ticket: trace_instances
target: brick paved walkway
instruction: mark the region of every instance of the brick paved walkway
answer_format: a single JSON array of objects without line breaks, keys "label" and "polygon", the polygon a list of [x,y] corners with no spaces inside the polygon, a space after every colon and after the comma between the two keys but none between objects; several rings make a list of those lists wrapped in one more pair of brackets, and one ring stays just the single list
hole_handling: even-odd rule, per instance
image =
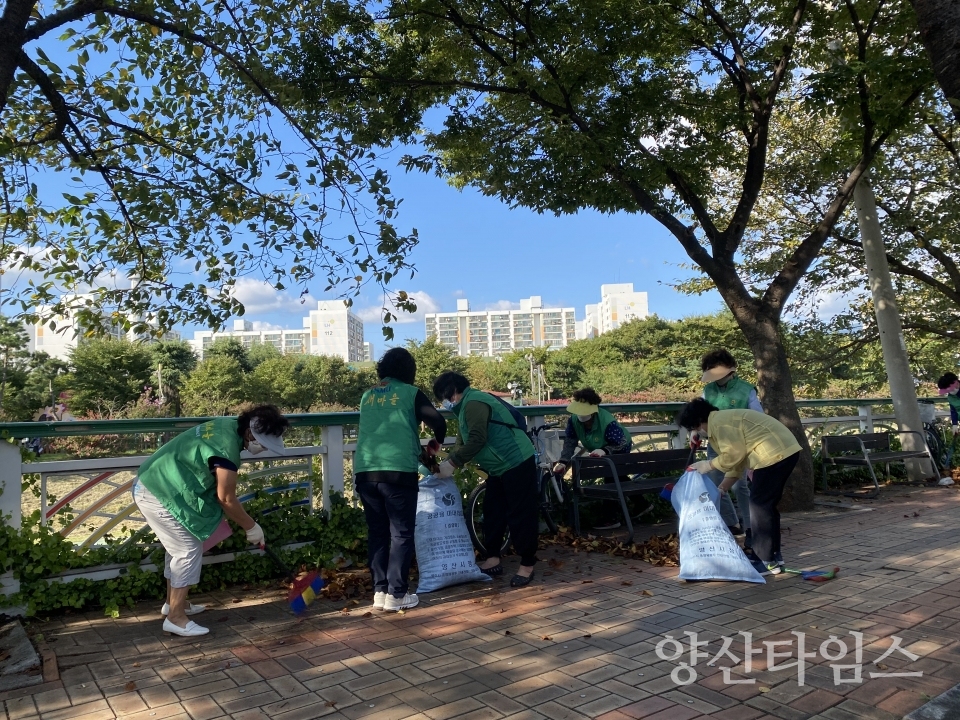
[{"label": "brick paved walkway", "polygon": [[[288,613],[275,593],[241,592],[203,597],[215,607],[201,618],[213,631],[202,643],[163,635],[154,602],[115,620],[93,613],[32,625],[55,655],[59,671],[49,661],[44,685],[3,695],[7,718],[61,720],[189,718],[193,720],[275,718],[398,720],[582,718],[656,720],[794,718],[899,718],[960,681],[960,549],[956,549],[960,492],[951,488],[888,492],[878,501],[861,503],[862,511],[804,513],[785,518],[784,554],[789,564],[805,568],[841,566],[841,578],[821,585],[782,575],[764,586],[726,583],[687,584],[674,580],[677,570],[611,557],[560,550],[544,553],[534,586],[512,591],[503,580],[484,586],[472,585],[424,596],[421,606],[402,615],[370,614],[364,606],[347,612],[329,602],[315,604],[300,622]],[[752,683],[728,684],[720,667],[736,664],[722,657],[714,668],[698,658],[696,683],[679,687],[670,677],[679,662],[689,661],[689,649],[676,661],[661,660],[654,649],[667,633],[687,643],[684,631],[698,632],[711,658],[721,649],[720,638],[751,630],[758,649],[750,674],[740,662],[728,678]],[[764,641],[796,640],[791,631],[805,632],[807,652],[816,651],[831,634],[847,642],[852,652],[839,664],[854,664],[852,631],[863,633],[863,682],[837,685],[824,657],[809,658],[802,687],[796,669],[769,671]],[[896,635],[917,661],[896,653],[878,665],[873,663],[891,644]],[[869,678],[869,672],[922,672],[922,677]],[[797,642],[770,648],[797,657]],[[742,659],[742,636],[729,649]]]}]

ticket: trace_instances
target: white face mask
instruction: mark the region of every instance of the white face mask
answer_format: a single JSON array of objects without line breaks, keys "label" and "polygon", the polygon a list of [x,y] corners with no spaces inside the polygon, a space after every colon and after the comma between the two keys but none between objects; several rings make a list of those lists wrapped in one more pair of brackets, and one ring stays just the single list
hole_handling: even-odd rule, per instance
[{"label": "white face mask", "polygon": [[582,422],[587,422],[593,417],[593,413],[589,415],[577,415],[578,420]]},{"label": "white face mask", "polygon": [[443,408],[449,411],[453,409],[455,405],[455,403],[448,399],[444,399],[441,404]]},{"label": "white face mask", "polygon": [[249,442],[246,449],[249,453],[253,455],[257,455],[266,451],[267,449],[261,444],[257,441],[254,440]]}]

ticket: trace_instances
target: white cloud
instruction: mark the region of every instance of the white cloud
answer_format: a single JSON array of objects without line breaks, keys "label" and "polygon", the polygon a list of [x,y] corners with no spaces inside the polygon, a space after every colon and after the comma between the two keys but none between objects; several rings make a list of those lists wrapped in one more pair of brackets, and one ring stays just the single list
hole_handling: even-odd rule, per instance
[{"label": "white cloud", "polygon": [[425,292],[419,291],[412,291],[407,294],[414,300],[418,310],[412,314],[396,309],[388,296],[383,296],[383,306],[372,306],[356,309],[355,312],[360,319],[366,323],[381,323],[383,315],[384,308],[391,310],[398,318],[390,324],[423,323],[425,314],[439,312],[441,308],[440,303]]},{"label": "white cloud", "polygon": [[253,330],[272,331],[285,329],[282,326],[275,324],[263,321],[253,321],[252,326]]},{"label": "white cloud", "polygon": [[245,316],[278,312],[297,313],[304,316],[316,307],[317,301],[309,294],[302,296],[292,294],[286,291],[277,291],[266,282],[243,277],[237,283],[233,294],[245,307]]}]

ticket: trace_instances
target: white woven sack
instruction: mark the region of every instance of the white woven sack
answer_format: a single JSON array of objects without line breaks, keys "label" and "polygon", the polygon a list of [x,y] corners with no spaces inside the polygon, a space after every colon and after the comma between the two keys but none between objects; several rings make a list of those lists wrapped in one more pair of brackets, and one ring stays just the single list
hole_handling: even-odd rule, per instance
[{"label": "white woven sack", "polygon": [[710,479],[694,471],[687,471],[672,489],[671,502],[679,516],[679,534],[680,580],[721,580],[765,583],[764,579],[751,564],[723,521],[715,505],[720,492]]},{"label": "white woven sack", "polygon": [[491,581],[490,577],[482,573],[476,564],[474,550],[465,522],[461,495],[453,479],[431,475],[420,481],[415,530],[415,548],[419,573],[417,593],[427,593],[452,585],[474,581]]}]

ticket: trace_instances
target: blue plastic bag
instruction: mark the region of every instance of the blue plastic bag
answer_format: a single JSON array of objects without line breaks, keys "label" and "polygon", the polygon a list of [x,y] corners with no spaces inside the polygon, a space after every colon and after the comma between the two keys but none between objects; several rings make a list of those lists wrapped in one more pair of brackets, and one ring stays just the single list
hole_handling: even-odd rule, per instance
[{"label": "blue plastic bag", "polygon": [[454,480],[431,475],[420,481],[419,486],[415,532],[415,549],[419,574],[417,593],[426,593],[452,585],[475,581],[491,581],[490,577],[482,573],[476,563],[474,549],[465,522],[461,495]]},{"label": "blue plastic bag", "polygon": [[680,580],[722,580],[764,583],[764,579],[753,567],[723,521],[716,507],[719,496],[719,490],[710,479],[694,471],[687,471],[673,487],[670,500],[679,517],[679,534]]}]

